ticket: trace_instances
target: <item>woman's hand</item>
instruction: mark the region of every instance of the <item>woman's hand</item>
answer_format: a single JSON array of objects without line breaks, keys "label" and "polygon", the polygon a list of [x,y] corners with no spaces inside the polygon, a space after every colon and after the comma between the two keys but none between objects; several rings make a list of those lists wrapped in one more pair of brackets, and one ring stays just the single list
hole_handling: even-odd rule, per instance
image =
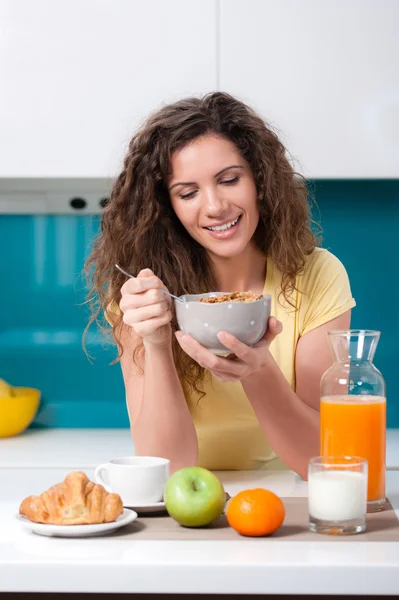
[{"label": "woman's hand", "polygon": [[200,344],[189,335],[184,335],[180,332],[176,332],[176,337],[182,349],[201,366],[211,372],[213,376],[223,382],[234,382],[242,380],[259,371],[266,363],[270,356],[269,347],[271,343],[282,330],[282,324],[272,316],[268,323],[268,328],[263,338],[252,348],[241,342],[233,336],[225,332],[220,332],[218,336],[219,340],[235,355],[234,359],[217,356]]},{"label": "woman's hand", "polygon": [[160,289],[167,289],[159,278],[149,269],[145,269],[140,272],[136,278],[128,279],[121,288],[122,297],[120,302],[119,307],[123,314],[123,322],[128,325],[134,330],[136,334],[143,338],[144,344],[163,344],[171,341],[171,331],[170,322],[172,318],[171,305],[171,299],[160,291]]}]

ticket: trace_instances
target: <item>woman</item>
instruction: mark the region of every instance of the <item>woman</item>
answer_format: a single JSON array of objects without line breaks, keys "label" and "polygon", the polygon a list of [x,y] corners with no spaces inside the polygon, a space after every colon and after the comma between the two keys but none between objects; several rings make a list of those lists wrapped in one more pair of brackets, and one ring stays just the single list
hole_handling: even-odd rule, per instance
[{"label": "woman", "polygon": [[[94,319],[104,310],[118,344],[131,428],[137,454],[169,457],[172,471],[195,463],[211,469],[291,468],[306,479],[309,457],[319,454],[319,387],[321,375],[332,364],[326,336],[328,329],[349,329],[351,308],[355,305],[344,266],[330,253],[318,248],[311,230],[305,182],[293,170],[277,137],[253,110],[225,93],[212,93],[201,99],[187,99],[165,107],[150,117],[131,141],[122,171],[115,183],[109,204],[104,211],[101,232],[87,265],[94,267],[91,300],[98,300]],[[162,287],[176,295],[214,291],[251,291],[272,294],[272,314],[266,335],[254,348],[248,347],[224,331],[218,336],[236,359],[215,356],[189,336],[178,332],[170,299],[159,291]],[[115,262],[138,278],[128,280],[114,268]]]}]

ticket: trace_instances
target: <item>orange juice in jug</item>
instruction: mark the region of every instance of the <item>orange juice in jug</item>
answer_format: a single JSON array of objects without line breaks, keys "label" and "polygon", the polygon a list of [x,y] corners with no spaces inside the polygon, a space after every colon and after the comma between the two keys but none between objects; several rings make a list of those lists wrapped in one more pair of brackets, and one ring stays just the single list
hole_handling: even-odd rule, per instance
[{"label": "orange juice in jug", "polygon": [[368,511],[382,510],[385,503],[386,439],[386,406],[385,383],[381,374],[372,363],[380,335],[378,331],[362,330],[349,330],[345,331],[332,331],[328,333],[330,344],[334,358],[334,365],[323,375],[321,383],[320,425],[321,456],[357,456],[368,459]]}]

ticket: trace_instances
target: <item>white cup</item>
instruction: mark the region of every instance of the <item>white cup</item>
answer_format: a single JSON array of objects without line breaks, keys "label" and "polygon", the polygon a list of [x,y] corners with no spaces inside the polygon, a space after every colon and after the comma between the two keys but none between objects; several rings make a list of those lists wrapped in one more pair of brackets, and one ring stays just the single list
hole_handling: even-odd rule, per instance
[{"label": "white cup", "polygon": [[[108,463],[101,464],[95,468],[95,478],[96,482],[102,485],[109,492],[120,494],[124,506],[142,506],[159,502],[162,500],[165,485],[169,477],[170,463],[168,459],[157,457],[129,456],[110,460]],[[106,480],[102,479],[105,473]]]}]

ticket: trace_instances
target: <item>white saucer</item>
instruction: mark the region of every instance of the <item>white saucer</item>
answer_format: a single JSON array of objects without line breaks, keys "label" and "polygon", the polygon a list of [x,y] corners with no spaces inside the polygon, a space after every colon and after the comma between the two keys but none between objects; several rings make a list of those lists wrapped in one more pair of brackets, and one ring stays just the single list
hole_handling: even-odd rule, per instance
[{"label": "white saucer", "polygon": [[116,530],[134,521],[138,516],[136,512],[125,508],[123,512],[115,521],[109,523],[72,525],[58,525],[38,523],[31,521],[22,515],[18,514],[15,516],[22,524],[26,528],[39,535],[54,537],[83,537],[100,536]]},{"label": "white saucer", "polygon": [[138,513],[145,513],[149,514],[152,513],[165,512],[166,510],[164,501],[160,501],[160,502],[144,504],[140,505],[126,505],[130,509],[134,510]]}]

